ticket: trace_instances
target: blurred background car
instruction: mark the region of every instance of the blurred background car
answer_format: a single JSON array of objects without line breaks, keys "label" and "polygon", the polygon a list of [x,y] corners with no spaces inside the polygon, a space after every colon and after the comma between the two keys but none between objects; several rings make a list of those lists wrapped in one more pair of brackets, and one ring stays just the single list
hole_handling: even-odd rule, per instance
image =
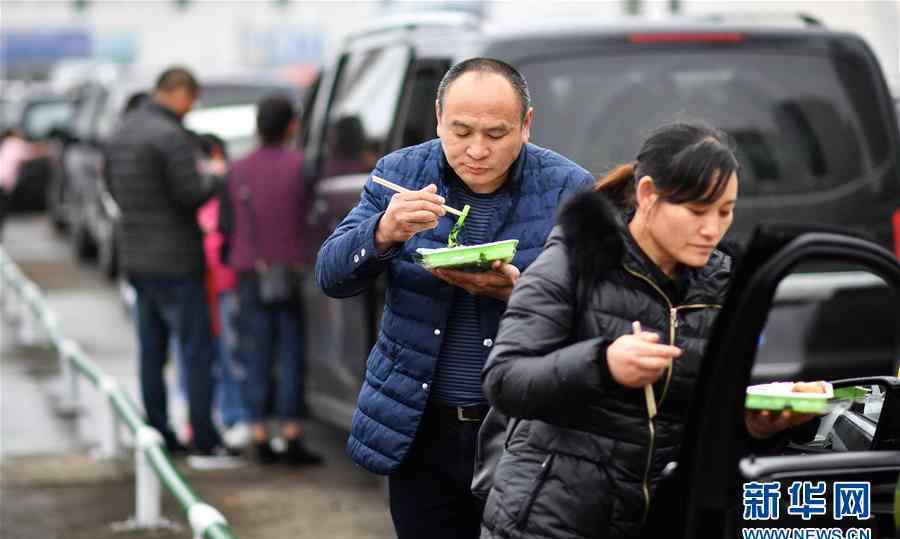
[{"label": "blurred background car", "polygon": [[21,133],[27,142],[32,146],[34,157],[23,162],[19,168],[10,205],[17,211],[33,211],[46,209],[46,194],[56,170],[58,170],[67,132],[73,118],[73,107],[66,96],[55,92],[43,85],[9,85],[0,104],[2,111],[0,118],[0,130],[14,129]]},{"label": "blurred background car", "polygon": [[[113,279],[117,274],[116,222],[119,210],[111,193],[103,170],[105,146],[129,104],[134,105],[137,99],[150,97],[153,83],[149,78],[138,81],[121,81],[109,86],[92,83],[81,88],[69,143],[63,157],[64,171],[54,189],[53,199],[58,202],[51,204],[52,220],[69,232],[74,254],[81,260],[96,259],[103,273]],[[302,99],[302,90],[286,84],[261,80],[224,79],[201,81],[201,95],[194,108],[183,120],[187,128],[198,133],[212,133],[225,140],[231,158],[237,158],[248,152],[253,146],[255,129],[255,105],[262,97],[274,93],[287,94],[298,102]]]},{"label": "blurred background car", "polygon": [[[775,220],[845,227],[893,250],[892,221],[900,209],[900,136],[886,80],[870,48],[859,35],[830,30],[808,16],[777,24],[754,24],[717,17],[686,18],[655,22],[643,20],[546,20],[532,26],[481,21],[480,17],[458,13],[391,17],[349,36],[333,61],[322,70],[307,117],[304,137],[306,179],[315,182],[316,202],[310,223],[317,247],[356,203],[376,160],[390,151],[435,137],[434,99],[440,78],[453,63],[471,56],[497,57],[517,66],[528,80],[535,110],[530,140],[566,155],[599,176],[619,163],[631,161],[645,131],[680,117],[704,119],[727,131],[737,142],[743,167],[741,198],[730,237],[742,241],[758,221]],[[882,359],[896,353],[896,323],[881,316],[893,300],[870,278],[851,271],[823,274],[836,268],[818,264],[812,277],[798,276],[787,283],[781,308],[772,313],[763,360],[776,370],[787,355],[810,354],[830,363],[838,374],[858,354],[858,343],[846,335],[866,332],[873,337],[870,353]],[[334,300],[319,293],[310,274],[305,291],[308,324],[309,394],[313,405],[336,424],[349,425],[370,348],[375,341],[384,305],[382,283],[352,299]],[[789,345],[784,339],[806,332],[827,337]],[[836,292],[848,287],[865,289],[866,299]]]}]

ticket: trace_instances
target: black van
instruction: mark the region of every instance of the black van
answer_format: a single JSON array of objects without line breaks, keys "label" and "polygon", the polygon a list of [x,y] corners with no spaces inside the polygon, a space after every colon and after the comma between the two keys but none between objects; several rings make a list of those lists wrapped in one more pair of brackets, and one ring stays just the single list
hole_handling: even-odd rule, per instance
[{"label": "black van", "polygon": [[[334,63],[325,68],[308,103],[304,139],[307,178],[315,183],[316,202],[309,224],[317,247],[354,205],[377,159],[388,152],[435,137],[434,99],[439,80],[450,65],[471,56],[498,57],[518,67],[529,82],[535,107],[532,141],[566,155],[598,175],[619,163],[631,160],[647,130],[680,116],[703,118],[730,133],[739,143],[744,172],[733,235],[742,240],[760,220],[814,223],[850,228],[893,251],[892,219],[900,219],[900,137],[892,99],[877,60],[861,36],[830,30],[806,18],[794,26],[770,27],[681,19],[658,23],[636,20],[593,20],[543,21],[536,27],[487,22],[461,13],[394,18],[348,37]],[[814,273],[792,276],[779,289],[780,306],[769,318],[756,379],[787,379],[797,372],[791,360],[806,357],[828,362],[835,378],[857,375],[849,337],[866,333],[875,344],[865,350],[866,361],[895,361],[898,332],[890,297],[877,277],[845,268],[818,264]],[[347,427],[361,382],[367,354],[377,334],[384,294],[378,286],[354,298],[334,301],[317,290],[311,274],[305,284],[310,403],[322,417]]]}]

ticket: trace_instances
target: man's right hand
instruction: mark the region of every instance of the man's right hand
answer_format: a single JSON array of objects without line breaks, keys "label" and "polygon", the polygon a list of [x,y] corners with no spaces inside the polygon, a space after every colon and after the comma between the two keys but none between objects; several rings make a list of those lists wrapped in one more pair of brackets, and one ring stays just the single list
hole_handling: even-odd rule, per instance
[{"label": "man's right hand", "polygon": [[681,350],[674,346],[659,344],[659,336],[652,332],[643,331],[636,334],[628,334],[620,336],[607,348],[606,357],[610,372],[613,377],[620,385],[631,388],[639,388],[653,383],[660,378],[673,359],[681,355]]},{"label": "man's right hand", "polygon": [[380,220],[375,233],[375,245],[379,253],[383,253],[390,249],[394,244],[404,242],[419,232],[437,227],[439,218],[445,215],[443,207],[444,199],[436,194],[437,188],[433,183],[420,190],[393,194],[387,209]]}]

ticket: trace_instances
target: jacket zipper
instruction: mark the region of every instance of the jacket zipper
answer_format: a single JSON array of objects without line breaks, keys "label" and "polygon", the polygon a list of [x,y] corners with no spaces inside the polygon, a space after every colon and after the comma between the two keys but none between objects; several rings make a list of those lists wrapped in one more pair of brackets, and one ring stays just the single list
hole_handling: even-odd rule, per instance
[{"label": "jacket zipper", "polygon": [[[660,287],[649,278],[627,267],[623,266],[628,273],[648,283],[665,301],[669,310],[669,344],[675,346],[678,323],[678,309],[721,308],[721,305],[713,304],[697,304],[678,306],[674,306],[670,299]],[[642,481],[642,488],[645,504],[644,512],[642,518],[642,524],[646,522],[650,507],[650,499],[649,476],[652,466],[652,459],[655,449],[655,427],[654,418],[648,416],[648,427],[650,440],[645,469]],[[667,368],[667,374],[661,397],[657,405],[657,416],[666,396],[674,369],[671,362]]]},{"label": "jacket zipper", "polygon": [[533,482],[534,485],[520,512],[517,516],[516,523],[517,528],[521,529],[525,526],[533,504],[541,488],[545,482],[556,453],[549,453],[541,463],[541,467]]},{"label": "jacket zipper", "polygon": [[[677,306],[670,309],[670,344],[674,346],[676,338],[676,331],[679,325],[677,314],[680,310],[699,309],[709,308],[720,309],[722,306],[718,304],[690,304]],[[665,399],[671,378],[673,369],[670,364],[667,375],[667,380],[662,395],[658,404],[660,408]]]}]

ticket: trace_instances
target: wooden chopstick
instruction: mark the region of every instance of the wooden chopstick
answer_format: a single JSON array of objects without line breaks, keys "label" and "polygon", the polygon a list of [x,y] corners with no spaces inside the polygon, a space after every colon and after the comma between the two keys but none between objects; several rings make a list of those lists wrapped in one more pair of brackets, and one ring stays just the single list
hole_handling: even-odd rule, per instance
[{"label": "wooden chopstick", "polygon": [[[373,175],[372,180],[379,185],[400,193],[412,191],[411,190],[389,181]],[[443,204],[442,206],[446,212],[458,216],[463,215],[461,211]]]},{"label": "wooden chopstick", "polygon": [[[649,418],[652,419],[657,415],[657,409],[654,391],[652,384],[646,384],[644,388],[646,404]],[[633,332],[636,336],[642,332],[640,321],[634,321],[632,325]]]}]

